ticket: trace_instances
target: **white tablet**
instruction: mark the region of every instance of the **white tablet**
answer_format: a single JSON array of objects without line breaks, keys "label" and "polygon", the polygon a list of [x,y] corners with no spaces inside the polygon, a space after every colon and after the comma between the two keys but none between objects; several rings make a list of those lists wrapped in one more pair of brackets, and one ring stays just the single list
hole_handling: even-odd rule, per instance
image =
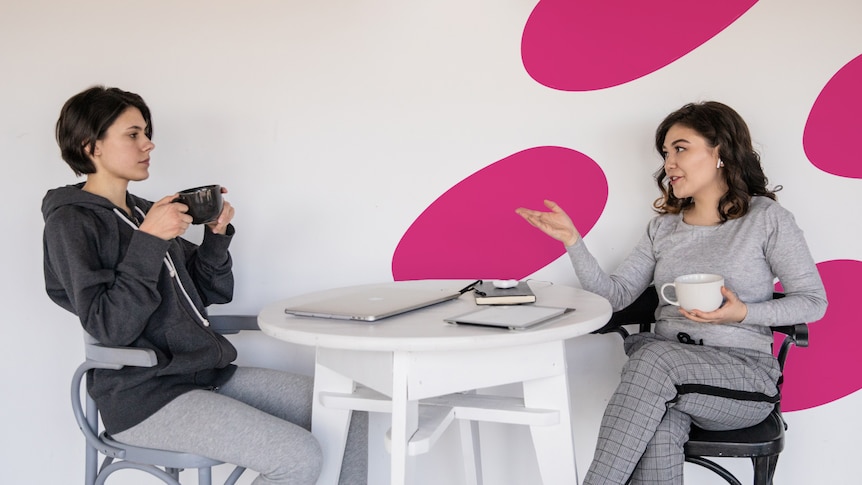
[{"label": "white tablet", "polygon": [[523,330],[548,321],[566,313],[573,312],[575,308],[561,308],[530,305],[501,305],[486,307],[464,314],[444,319],[447,323],[488,326],[506,328],[513,330]]}]

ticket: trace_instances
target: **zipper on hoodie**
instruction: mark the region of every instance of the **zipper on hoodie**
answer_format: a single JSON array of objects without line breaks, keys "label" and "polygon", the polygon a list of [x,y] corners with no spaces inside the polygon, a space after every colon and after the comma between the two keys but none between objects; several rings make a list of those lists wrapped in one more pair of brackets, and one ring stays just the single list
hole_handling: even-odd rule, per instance
[{"label": "zipper on hoodie", "polygon": [[[194,304],[190,296],[186,290],[180,279],[175,266],[169,253],[166,252],[163,262],[167,266],[171,278],[175,280],[187,302],[193,311],[195,316],[204,327],[209,327],[210,323],[200,312]],[[124,214],[118,209],[114,207],[113,211],[134,230],[139,230],[139,227],[134,223]],[[141,209],[136,206],[133,208],[144,218],[146,214]]]}]

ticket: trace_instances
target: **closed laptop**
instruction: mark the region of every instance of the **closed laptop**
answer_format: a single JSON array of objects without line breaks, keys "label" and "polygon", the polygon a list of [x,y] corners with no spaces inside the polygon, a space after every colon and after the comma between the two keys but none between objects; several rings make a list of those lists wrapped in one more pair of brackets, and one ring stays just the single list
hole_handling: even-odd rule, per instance
[{"label": "closed laptop", "polygon": [[464,292],[450,289],[428,288],[409,288],[393,286],[360,286],[343,293],[305,303],[285,307],[285,313],[300,316],[373,322],[382,319],[432,305],[457,298]]}]

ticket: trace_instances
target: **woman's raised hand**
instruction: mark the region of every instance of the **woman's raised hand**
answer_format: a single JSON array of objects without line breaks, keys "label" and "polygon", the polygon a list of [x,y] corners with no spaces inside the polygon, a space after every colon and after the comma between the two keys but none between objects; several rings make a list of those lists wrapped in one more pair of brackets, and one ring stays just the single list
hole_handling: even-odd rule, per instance
[{"label": "woman's raised hand", "polygon": [[140,230],[147,233],[165,240],[169,240],[179,236],[185,233],[192,221],[192,216],[187,214],[188,206],[179,202],[173,202],[179,194],[172,194],[154,203],[146,215],[144,220],[140,226]]},{"label": "woman's raised hand", "polygon": [[[224,235],[229,224],[234,217],[235,211],[231,204],[227,200],[223,200],[223,209],[216,221],[207,225],[213,233]],[[221,193],[224,194],[228,193],[227,188],[221,186]]]},{"label": "woman's raised hand", "polygon": [[571,219],[560,206],[554,202],[549,200],[545,200],[544,204],[551,212],[545,212],[522,208],[516,209],[516,213],[522,216],[525,220],[551,237],[562,242],[567,246],[575,245],[580,236]]}]

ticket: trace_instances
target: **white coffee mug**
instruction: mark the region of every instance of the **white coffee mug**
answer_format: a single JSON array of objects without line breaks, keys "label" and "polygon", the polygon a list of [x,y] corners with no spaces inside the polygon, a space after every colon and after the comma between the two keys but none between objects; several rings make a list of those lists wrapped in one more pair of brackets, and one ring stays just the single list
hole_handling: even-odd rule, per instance
[{"label": "white coffee mug", "polygon": [[[662,285],[659,293],[665,301],[672,305],[679,306],[689,311],[696,309],[701,311],[708,312],[718,309],[724,300],[720,290],[724,283],[724,279],[721,275],[711,274],[688,274],[676,278],[673,282]],[[672,286],[675,288],[676,300],[672,300],[665,293],[665,289]]]}]

